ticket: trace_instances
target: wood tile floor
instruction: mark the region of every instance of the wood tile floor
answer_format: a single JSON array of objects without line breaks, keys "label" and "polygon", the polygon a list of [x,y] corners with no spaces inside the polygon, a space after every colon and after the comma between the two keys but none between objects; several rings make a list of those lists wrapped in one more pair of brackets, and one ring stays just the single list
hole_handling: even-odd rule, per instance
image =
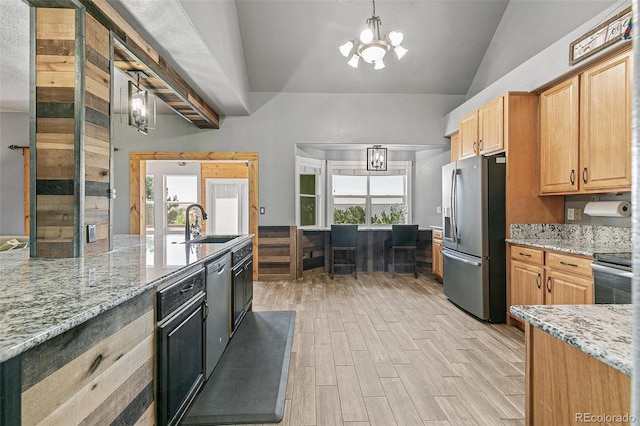
[{"label": "wood tile floor", "polygon": [[524,335],[520,330],[504,325],[491,325],[477,320],[452,305],[443,294],[441,284],[422,274],[415,280],[411,274],[392,276],[387,273],[360,273],[357,280],[351,276],[339,275],[333,280],[326,274],[310,275],[299,281],[255,282],[253,310],[293,310],[297,311],[285,405],[285,414],[281,425],[339,425],[350,426],[373,425],[509,425],[524,424]]}]

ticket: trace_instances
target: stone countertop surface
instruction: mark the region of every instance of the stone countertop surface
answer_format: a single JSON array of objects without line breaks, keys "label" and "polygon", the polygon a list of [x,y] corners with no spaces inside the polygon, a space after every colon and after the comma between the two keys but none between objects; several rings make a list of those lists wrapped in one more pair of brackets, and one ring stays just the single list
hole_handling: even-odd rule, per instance
[{"label": "stone countertop surface", "polygon": [[180,234],[172,234],[161,237],[130,235],[118,235],[113,238],[113,251],[76,258],[55,259],[41,258],[30,258],[28,249],[0,252],[0,342],[0,363],[10,359],[43,342],[68,330],[150,289],[167,282],[180,275],[185,269],[198,268],[209,259],[229,251],[234,246],[251,240],[252,235],[244,235],[225,244],[183,244],[184,236]]},{"label": "stone countertop surface", "polygon": [[614,245],[591,243],[591,244],[579,241],[575,241],[560,239],[532,239],[510,238],[505,241],[514,244],[550,250],[591,257],[596,253],[603,253],[626,252],[630,251],[629,246],[623,245]]},{"label": "stone countertop surface", "polygon": [[547,332],[574,347],[625,374],[631,376],[632,368],[631,334],[632,330],[632,304],[619,304],[613,305],[599,304],[595,305],[515,305],[510,307],[510,312],[517,317]]},{"label": "stone countertop surface", "polygon": [[592,257],[596,253],[631,252],[631,235],[630,228],[592,225],[560,224],[511,224],[510,229],[510,238],[505,240],[510,243]]}]

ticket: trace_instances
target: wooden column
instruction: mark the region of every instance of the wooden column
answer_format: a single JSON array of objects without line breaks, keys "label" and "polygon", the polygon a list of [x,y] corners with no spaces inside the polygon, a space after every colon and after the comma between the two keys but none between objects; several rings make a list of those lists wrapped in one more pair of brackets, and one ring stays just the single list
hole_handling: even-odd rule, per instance
[{"label": "wooden column", "polygon": [[[31,154],[31,182],[36,182],[31,191],[31,257],[78,257],[90,252],[108,251],[110,243],[109,217],[110,211],[109,187],[110,159],[110,36],[108,31],[74,2],[60,0],[53,2],[32,2],[32,61],[35,91],[32,98]],[[90,224],[96,226],[96,242],[88,244],[86,227]],[[43,3],[57,8],[37,7]]]}]

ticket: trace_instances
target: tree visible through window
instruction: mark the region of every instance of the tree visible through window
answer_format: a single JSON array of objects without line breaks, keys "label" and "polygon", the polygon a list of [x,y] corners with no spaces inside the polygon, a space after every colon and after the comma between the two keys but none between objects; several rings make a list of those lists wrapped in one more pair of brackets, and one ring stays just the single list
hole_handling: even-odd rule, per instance
[{"label": "tree visible through window", "polygon": [[388,175],[378,176],[333,174],[333,223],[364,224],[398,224],[407,223],[406,183],[404,175]]},{"label": "tree visible through window", "polygon": [[146,228],[149,230],[153,230],[154,228],[155,215],[154,214],[155,205],[154,200],[154,175],[147,175],[145,183],[145,199],[146,207],[145,205],[146,221]]}]

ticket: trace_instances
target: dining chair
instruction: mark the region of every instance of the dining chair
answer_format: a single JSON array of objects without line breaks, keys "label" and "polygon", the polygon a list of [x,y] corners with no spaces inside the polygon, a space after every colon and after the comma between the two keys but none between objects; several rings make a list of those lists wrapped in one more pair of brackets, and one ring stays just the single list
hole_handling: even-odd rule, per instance
[{"label": "dining chair", "polygon": [[[416,255],[418,236],[418,225],[398,225],[394,224],[391,231],[392,237],[385,245],[385,260],[387,257],[387,250],[391,250],[391,263],[392,273],[395,277],[396,271],[396,266],[407,265],[413,265],[414,277],[417,278]],[[405,251],[412,260],[408,262],[396,263],[396,251]],[[411,252],[413,256],[409,256]]]},{"label": "dining chair", "polygon": [[[340,267],[346,266],[353,267],[356,280],[358,267],[357,260],[358,256],[357,251],[358,224],[331,224],[331,277],[334,278],[334,268],[336,265]],[[336,257],[336,252],[341,252],[340,256]]]}]

